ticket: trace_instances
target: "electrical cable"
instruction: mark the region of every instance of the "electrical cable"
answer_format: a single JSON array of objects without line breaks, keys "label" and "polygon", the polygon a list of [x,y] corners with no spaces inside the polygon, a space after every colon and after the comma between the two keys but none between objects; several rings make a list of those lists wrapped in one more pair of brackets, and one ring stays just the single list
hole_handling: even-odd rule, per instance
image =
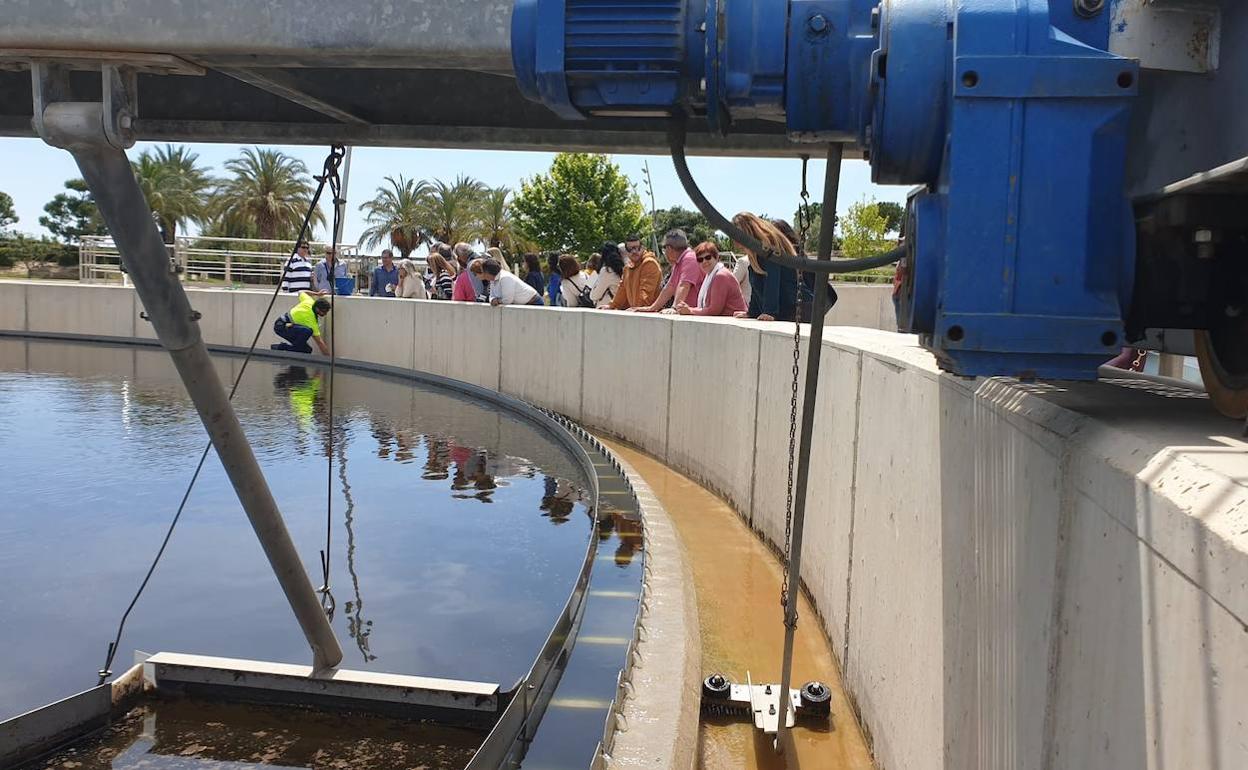
[{"label": "electrical cable", "polygon": [[895,263],[905,256],[907,248],[903,245],[884,253],[865,258],[820,260],[788,255],[772,250],[740,229],[714,207],[701,191],[689,170],[685,154],[686,134],[686,118],[682,115],[673,118],[670,123],[668,137],[674,167],[684,189],[696,207],[708,220],[713,227],[725,233],[730,239],[756,255],[759,259],[795,269],[820,274],[858,272]]},{"label": "electrical cable", "polygon": [[[98,672],[97,686],[102,685],[112,673],[111,668],[128,618],[148,584],[164,553],[213,445],[209,441],[203,451],[159,548],[140,585],[121,617],[113,640],[109,643],[104,664]],[[345,151],[343,145],[333,145],[324,163],[322,175],[314,178],[319,182],[300,228],[291,257],[297,252],[298,243],[305,238],[312,218],[328,180],[337,178],[337,170]],[[280,293],[290,262],[290,257],[284,262],[273,294],[232,385],[228,398],[232,401],[263,332],[265,323],[271,314]]]}]

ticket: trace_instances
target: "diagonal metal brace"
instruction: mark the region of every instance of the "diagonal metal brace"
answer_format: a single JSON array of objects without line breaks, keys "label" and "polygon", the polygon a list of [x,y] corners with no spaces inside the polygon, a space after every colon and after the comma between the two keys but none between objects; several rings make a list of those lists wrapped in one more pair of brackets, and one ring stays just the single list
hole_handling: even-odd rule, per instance
[{"label": "diagonal metal brace", "polygon": [[37,62],[32,67],[36,127],[44,142],[70,151],[90,189],[162,346],[168,351],[275,574],[313,652],[313,668],[318,671],[335,667],[342,660],[342,651],[322,609],[280,513],[202,339],[197,316],[176,273],[170,269],[168,253],[124,150],[134,144],[135,73],[111,65],[103,67],[103,100],[98,102],[71,102],[66,68]]}]

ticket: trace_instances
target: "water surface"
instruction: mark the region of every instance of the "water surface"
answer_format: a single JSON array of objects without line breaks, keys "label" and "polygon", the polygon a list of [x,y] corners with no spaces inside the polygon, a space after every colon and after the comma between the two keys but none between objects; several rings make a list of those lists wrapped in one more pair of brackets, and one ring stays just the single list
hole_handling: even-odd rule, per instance
[{"label": "water surface", "polygon": [[[573,585],[591,532],[583,472],[568,450],[531,422],[453,392],[341,370],[334,381],[335,442],[328,448],[328,378],[310,359],[308,367],[252,360],[235,403],[309,574],[319,586],[327,526],[326,491],[330,491],[330,584],[336,603],[333,624],[346,653],[343,667],[497,682],[507,688],[527,670]],[[154,349],[0,339],[0,616],[0,650],[0,719],[92,686],[119,617],[148,567],[204,445],[205,434],[165,353]],[[305,663],[311,656],[218,461],[211,455],[165,556],[128,623],[114,671],[129,666],[134,650],[182,652]],[[241,358],[216,358],[223,380],[232,380]]]}]

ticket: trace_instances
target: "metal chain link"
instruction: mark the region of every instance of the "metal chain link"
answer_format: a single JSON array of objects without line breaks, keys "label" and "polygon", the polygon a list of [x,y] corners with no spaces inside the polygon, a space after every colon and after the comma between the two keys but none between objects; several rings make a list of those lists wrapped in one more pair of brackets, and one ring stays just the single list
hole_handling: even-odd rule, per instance
[{"label": "metal chain link", "polygon": [[330,360],[327,396],[327,420],[326,453],[327,463],[325,548],[320,552],[324,584],[316,590],[321,596],[322,607],[329,619],[333,620],[336,608],[336,600],[332,593],[331,580],[331,550],[332,546],[334,461],[333,448],[335,440],[334,393],[336,366],[336,350],[334,326],[337,317],[334,311],[338,292],[337,279],[337,268],[340,263],[339,246],[337,239],[340,226],[340,218],[345,201],[341,197],[341,179],[338,170],[342,155],[339,155],[332,164],[327,160],[324,170],[324,177],[330,190],[333,209],[332,226],[329,239],[334,256],[333,266],[327,265],[327,281],[330,286],[330,320],[327,333],[330,352]]},{"label": "metal chain link", "polygon": [[[800,370],[800,316],[797,312],[802,296],[802,275],[798,273],[794,307],[795,315],[794,324],[789,436],[783,559],[784,574],[780,594],[781,607],[787,607],[789,591],[788,574],[788,563],[790,558],[792,521],[794,506],[794,483],[797,448],[797,436]],[[807,171],[809,155],[802,155],[801,204],[798,211],[799,243],[804,250],[811,222],[810,197],[807,185]]]}]

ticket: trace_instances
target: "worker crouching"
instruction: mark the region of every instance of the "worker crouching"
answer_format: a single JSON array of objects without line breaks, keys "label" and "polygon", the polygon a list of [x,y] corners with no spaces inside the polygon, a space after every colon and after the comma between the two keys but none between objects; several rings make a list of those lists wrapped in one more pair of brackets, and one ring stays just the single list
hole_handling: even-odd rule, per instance
[{"label": "worker crouching", "polygon": [[274,332],[286,342],[272,344],[270,349],[312,354],[309,338],[314,341],[323,355],[329,355],[329,349],[321,333],[318,319],[327,315],[331,309],[331,302],[328,298],[305,291],[299,293],[299,303],[288,312],[275,320]]}]

